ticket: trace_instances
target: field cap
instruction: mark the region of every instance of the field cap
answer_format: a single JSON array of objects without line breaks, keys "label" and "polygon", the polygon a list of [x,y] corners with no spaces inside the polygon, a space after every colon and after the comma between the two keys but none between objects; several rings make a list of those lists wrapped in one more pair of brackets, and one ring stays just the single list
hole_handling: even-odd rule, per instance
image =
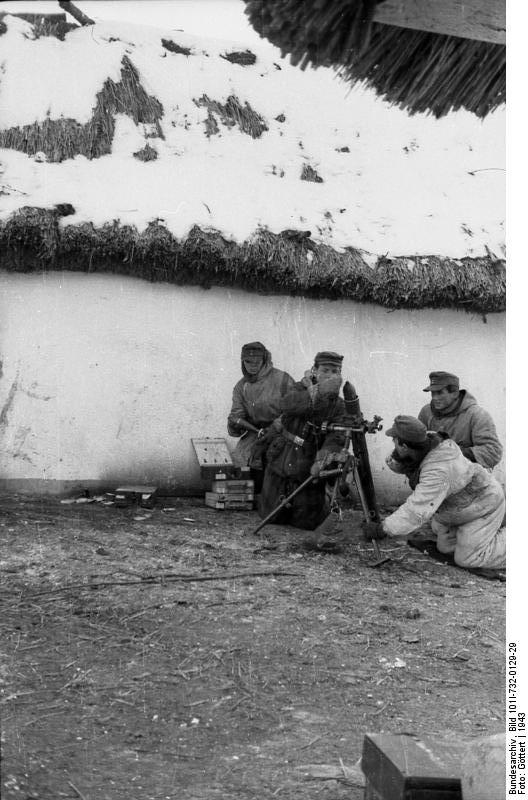
[{"label": "field cap", "polygon": [[241,355],[242,361],[245,358],[258,356],[263,357],[266,353],[266,348],[262,343],[257,341],[242,345]]},{"label": "field cap", "polygon": [[317,353],[315,357],[314,362],[315,367],[316,367],[322,364],[327,364],[341,367],[343,360],[344,356],[343,356],[331,351],[322,351]]},{"label": "field cap", "polygon": [[414,417],[406,415],[398,415],[395,419],[392,427],[386,431],[386,435],[392,437],[396,437],[410,443],[420,444],[426,442],[426,427],[421,421]]},{"label": "field cap", "polygon": [[438,391],[449,385],[454,386],[458,389],[459,387],[459,377],[451,373],[439,371],[429,373],[430,385],[422,390],[425,392],[434,391]]}]

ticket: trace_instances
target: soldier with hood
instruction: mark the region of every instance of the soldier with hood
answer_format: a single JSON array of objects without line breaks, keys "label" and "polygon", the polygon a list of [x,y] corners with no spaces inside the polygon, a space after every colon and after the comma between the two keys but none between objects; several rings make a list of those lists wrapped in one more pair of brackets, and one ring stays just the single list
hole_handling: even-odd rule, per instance
[{"label": "soldier with hood", "polygon": [[280,414],[280,400],[294,384],[293,378],[287,373],[273,367],[271,354],[261,342],[252,342],[244,345],[241,352],[241,367],[243,376],[236,384],[233,390],[232,405],[227,422],[229,436],[240,437],[233,454],[233,461],[238,466],[249,466],[252,470],[256,492],[260,490],[264,465],[262,460],[267,430],[271,424]]},{"label": "soldier with hood", "polygon": [[[291,494],[311,475],[316,479],[322,470],[337,466],[344,457],[343,450],[345,435],[341,432],[325,432],[321,428],[322,422],[333,423],[343,426],[351,423],[346,416],[344,401],[340,396],[342,356],[334,352],[324,351],[316,354],[313,367],[306,372],[302,380],[295,384],[280,402],[281,416],[272,429],[266,454],[266,466],[258,510],[261,518],[267,517],[280,503],[283,498]],[[307,530],[314,530],[328,515],[330,510],[326,502],[325,491],[325,479],[313,482],[294,497],[288,507],[281,509],[273,519],[273,523],[288,524]]]},{"label": "soldier with hood", "polygon": [[437,538],[436,546],[440,552],[452,554],[457,565],[468,568],[504,569],[506,560],[506,529],[501,527],[505,508],[505,499],[503,489],[493,475],[480,464],[466,458],[457,444],[444,433],[429,432],[420,420],[406,415],[398,415],[386,435],[393,437],[394,450],[387,460],[388,465],[394,472],[406,474],[413,492],[399,508],[381,522],[366,522],[362,524],[367,539],[379,539],[387,536],[406,536],[429,522]]},{"label": "soldier with hood", "polygon": [[466,390],[459,388],[459,378],[455,375],[447,372],[437,371],[429,373],[429,385],[422,391],[431,393],[431,403],[421,409],[418,418],[430,431],[444,431],[457,443],[465,457],[489,469],[493,468],[501,460],[503,450],[497,435],[494,423],[489,413],[477,404],[476,399]]}]

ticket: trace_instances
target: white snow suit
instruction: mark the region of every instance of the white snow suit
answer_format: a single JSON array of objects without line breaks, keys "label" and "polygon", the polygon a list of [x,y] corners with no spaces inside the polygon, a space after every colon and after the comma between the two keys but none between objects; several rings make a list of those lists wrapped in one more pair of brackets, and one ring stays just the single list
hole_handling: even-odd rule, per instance
[{"label": "white snow suit", "polygon": [[402,506],[383,521],[384,531],[392,536],[405,536],[416,530],[429,520],[433,531],[437,534],[437,547],[441,552],[454,554],[455,563],[460,566],[472,568],[504,568],[506,559],[505,528],[500,527],[504,516],[505,506],[504,492],[497,480],[481,465],[468,460],[454,441],[447,439],[431,449],[421,463],[418,482],[415,489]]}]

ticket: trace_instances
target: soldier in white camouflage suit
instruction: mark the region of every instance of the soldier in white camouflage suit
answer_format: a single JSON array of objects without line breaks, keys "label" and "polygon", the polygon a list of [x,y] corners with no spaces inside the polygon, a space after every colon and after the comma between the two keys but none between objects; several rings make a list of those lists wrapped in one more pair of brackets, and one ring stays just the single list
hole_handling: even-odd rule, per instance
[{"label": "soldier in white camouflage suit", "polygon": [[421,421],[411,416],[399,415],[385,435],[393,437],[394,450],[387,460],[387,464],[393,471],[407,476],[413,492],[395,512],[379,523],[367,522],[362,524],[367,539],[378,539],[388,536],[406,536],[430,521],[432,530],[437,536],[437,548],[440,552],[452,554],[457,565],[468,568],[504,569],[506,561],[506,531],[502,524],[505,508],[505,501],[503,489],[493,475],[480,464],[467,459],[457,444],[444,433],[429,432]]}]

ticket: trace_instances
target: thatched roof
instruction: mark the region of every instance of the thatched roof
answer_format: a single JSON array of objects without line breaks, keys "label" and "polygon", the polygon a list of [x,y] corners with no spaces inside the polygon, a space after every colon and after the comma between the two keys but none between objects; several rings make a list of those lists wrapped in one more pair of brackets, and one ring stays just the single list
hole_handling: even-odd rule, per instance
[{"label": "thatched roof", "polygon": [[[370,98],[358,96],[346,111],[336,102],[338,86],[326,84],[313,109],[314,84],[289,65],[270,62],[248,50],[130,26],[106,25],[65,32],[64,41],[35,42],[31,26],[5,16],[6,61],[0,96],[8,125],[0,130],[0,269],[21,271],[50,270],[106,271],[180,284],[235,286],[251,291],[373,302],[391,308],[447,307],[482,312],[505,309],[502,209],[496,198],[502,174],[490,161],[489,141],[466,120],[462,143],[449,141],[453,127],[429,120],[424,126],[439,125],[436,136],[411,135],[403,114],[369,106]],[[350,110],[382,115],[378,119],[348,121]],[[32,78],[31,67],[39,72],[39,93],[28,99]],[[391,115],[392,137],[385,143],[384,114]],[[430,156],[441,129],[449,139]]]},{"label": "thatched roof", "polygon": [[176,284],[238,287],[263,293],[301,295],[315,298],[348,299],[379,304],[391,308],[451,307],[474,312],[503,311],[505,306],[505,262],[492,257],[452,259],[435,256],[419,257],[378,258],[374,266],[369,266],[358,249],[349,248],[342,254],[324,245],[317,245],[307,236],[291,231],[276,235],[263,229],[242,245],[228,241],[218,232],[193,228],[185,240],[179,242],[160,222],[154,222],[140,234],[136,228],[115,223],[97,227],[91,224],[69,225],[61,218],[74,210],[70,207],[49,210],[27,207],[12,215],[0,228],[0,267],[10,271],[73,270],[87,272],[109,272]]},{"label": "thatched roof", "polygon": [[[481,0],[438,0],[421,5],[411,0],[390,3],[378,0],[245,0],[249,21],[258,33],[280,48],[283,56],[290,55],[292,63],[305,67],[333,66],[350,83],[364,82],[386,100],[412,113],[429,112],[439,117],[462,107],[482,118],[506,101],[506,48],[504,42],[505,1],[499,0],[483,4]],[[448,35],[440,31],[448,21],[448,29],[459,35]],[[429,20],[427,14],[442,18]],[[443,7],[443,16],[438,13],[437,7]],[[423,20],[415,19],[422,12]],[[393,19],[397,24],[386,24]],[[489,40],[478,40],[481,35]]]}]

